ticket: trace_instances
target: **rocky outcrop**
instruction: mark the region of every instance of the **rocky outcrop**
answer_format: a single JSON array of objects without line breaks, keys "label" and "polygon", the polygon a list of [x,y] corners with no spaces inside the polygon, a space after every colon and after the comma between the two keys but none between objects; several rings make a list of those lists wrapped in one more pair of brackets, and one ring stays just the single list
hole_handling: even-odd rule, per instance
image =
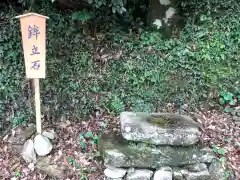
[{"label": "rocky outcrop", "polygon": [[111,132],[102,134],[101,143],[100,142],[101,153],[105,166],[119,168],[128,170],[126,175],[123,177],[118,177],[119,180],[124,178],[128,180],[140,179],[149,180],[147,179],[160,180],[207,180],[212,178],[212,175],[208,168],[210,166],[213,170],[214,164],[210,165],[215,157],[212,150],[199,143],[201,133],[199,124],[194,121],[189,117],[166,113],[141,113],[123,112],[120,117],[121,133]]}]

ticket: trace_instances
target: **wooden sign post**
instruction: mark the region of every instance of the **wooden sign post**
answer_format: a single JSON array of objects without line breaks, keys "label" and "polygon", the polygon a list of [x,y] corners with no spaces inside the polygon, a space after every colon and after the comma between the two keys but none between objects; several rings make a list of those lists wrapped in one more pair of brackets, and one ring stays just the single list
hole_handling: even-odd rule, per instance
[{"label": "wooden sign post", "polygon": [[40,98],[39,79],[41,78],[45,78],[45,72],[46,66],[45,68],[46,48],[46,21],[49,17],[44,16],[34,13],[28,13],[15,17],[20,19],[21,30],[22,38],[22,47],[23,45],[25,63],[26,77],[30,79],[33,79],[34,83],[35,99],[36,117],[36,121],[37,133],[41,134],[41,117]]}]

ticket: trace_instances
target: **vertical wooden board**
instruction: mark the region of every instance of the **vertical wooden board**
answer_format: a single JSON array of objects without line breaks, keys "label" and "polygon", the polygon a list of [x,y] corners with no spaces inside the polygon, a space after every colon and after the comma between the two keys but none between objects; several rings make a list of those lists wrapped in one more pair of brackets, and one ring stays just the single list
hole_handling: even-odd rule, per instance
[{"label": "vertical wooden board", "polygon": [[46,52],[46,18],[39,16],[34,15],[30,15],[28,16],[20,17],[21,28],[22,38],[22,42],[24,53],[25,64],[26,76],[28,78],[45,78],[46,64],[45,66]]}]

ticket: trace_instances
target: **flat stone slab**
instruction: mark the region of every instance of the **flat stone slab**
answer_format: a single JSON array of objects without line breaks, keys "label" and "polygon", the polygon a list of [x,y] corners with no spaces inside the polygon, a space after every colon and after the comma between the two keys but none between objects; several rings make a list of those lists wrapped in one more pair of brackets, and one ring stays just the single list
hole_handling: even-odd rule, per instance
[{"label": "flat stone slab", "polygon": [[197,146],[192,146],[188,147],[178,146],[177,147],[171,146],[159,146],[159,147],[152,145],[148,145],[145,143],[130,143],[121,136],[116,134],[112,132],[113,133],[107,134],[103,134],[101,140],[101,154],[105,164],[110,165],[116,167],[125,167],[148,168],[159,168],[165,166],[178,166],[194,164],[203,162],[211,162],[214,156],[211,150]]},{"label": "flat stone slab", "polygon": [[196,122],[190,117],[167,113],[143,113],[123,112],[120,116],[121,128],[121,132],[123,137],[127,140],[135,141],[140,142],[144,142],[149,144],[160,145],[172,145],[179,146],[177,145],[186,146],[193,145],[199,142],[200,137],[201,133],[199,129],[200,125]]}]

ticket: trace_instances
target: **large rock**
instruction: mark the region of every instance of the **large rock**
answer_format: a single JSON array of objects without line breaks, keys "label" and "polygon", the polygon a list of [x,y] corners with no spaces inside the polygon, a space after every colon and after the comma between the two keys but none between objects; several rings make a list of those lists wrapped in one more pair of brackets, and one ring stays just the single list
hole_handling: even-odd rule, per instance
[{"label": "large rock", "polygon": [[173,173],[171,168],[169,167],[162,167],[162,168],[156,171],[154,175],[153,180],[172,180],[173,178]]},{"label": "large rock", "polygon": [[119,135],[113,133],[107,134],[103,134],[101,140],[101,152],[104,162],[112,166],[119,167],[128,167],[151,168],[159,168],[163,166],[179,166],[193,164],[207,161],[211,161],[214,156],[212,153],[211,149],[205,149],[197,146],[185,147],[180,146],[176,147],[172,146],[161,146],[157,147],[153,145],[148,145],[144,143],[130,143]]},{"label": "large rock", "polygon": [[23,147],[22,152],[22,156],[24,160],[28,163],[33,163],[35,164],[37,160],[35,151],[34,150],[34,144],[32,140],[30,139],[26,141]]},{"label": "large rock", "polygon": [[44,156],[50,153],[53,147],[49,139],[46,137],[40,134],[38,134],[34,139],[34,148],[36,152],[39,156]]},{"label": "large rock", "polygon": [[199,129],[200,125],[193,121],[190,117],[177,115],[178,114],[160,113],[151,113],[153,114],[143,113],[123,112],[120,117],[121,125],[121,130],[123,137],[127,140],[142,142],[157,145],[178,145],[187,146],[192,145],[197,143],[201,134]]},{"label": "large rock", "polygon": [[192,172],[188,170],[181,170],[181,174],[182,173],[185,180],[208,180],[210,179],[210,175],[208,171],[208,170],[201,171],[197,172]]},{"label": "large rock", "polygon": [[135,170],[134,172],[130,173],[127,174],[126,179],[127,180],[150,180],[153,174],[153,171],[149,170],[142,169],[140,170]]}]

